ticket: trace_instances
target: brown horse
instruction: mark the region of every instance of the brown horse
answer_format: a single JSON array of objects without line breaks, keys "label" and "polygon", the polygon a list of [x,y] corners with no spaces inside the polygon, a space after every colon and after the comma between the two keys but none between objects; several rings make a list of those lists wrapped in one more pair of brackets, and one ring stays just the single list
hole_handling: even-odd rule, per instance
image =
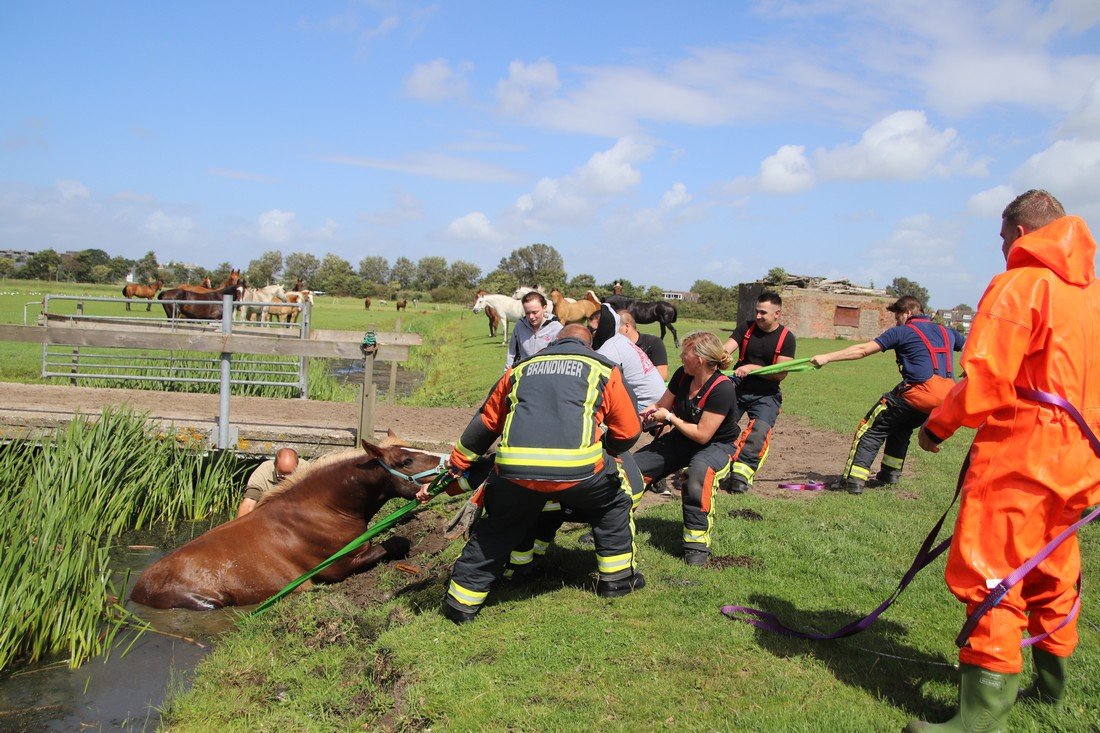
[{"label": "brown horse", "polygon": [[161,302],[167,317],[171,319],[180,318],[203,320],[220,320],[222,316],[222,295],[229,295],[235,300],[242,300],[246,285],[243,280],[237,285],[224,287],[220,289],[207,292],[198,292],[180,287],[162,291],[157,298],[162,301],[188,301],[183,303]]},{"label": "brown horse", "polygon": [[364,305],[366,310],[369,310],[372,304],[372,301],[369,295],[364,298]]},{"label": "brown horse", "polygon": [[[139,297],[148,299],[147,311],[151,310],[151,302],[163,285],[162,280],[158,277],[153,285],[144,285],[132,283],[128,284],[123,288],[122,293],[124,298],[130,299]],[[128,299],[125,306],[127,311],[131,310],[131,305]]]},{"label": "brown horse", "polygon": [[403,298],[396,301],[396,310],[400,311],[406,309],[407,305],[407,299]]},{"label": "brown horse", "polygon": [[[363,451],[350,450],[324,457],[269,491],[252,511],[203,534],[150,566],[139,578],[131,595],[133,601],[156,608],[185,608],[200,610],[260,603],[364,533],[372,517],[392,498],[414,499],[419,486],[411,481],[391,475],[386,466],[407,477],[439,466],[439,457],[399,447],[382,447],[363,441]],[[367,544],[315,576],[318,581],[337,582],[376,563],[388,554],[384,547]]]},{"label": "brown horse", "polygon": [[553,305],[553,313],[563,324],[574,323],[586,323],[593,313],[598,312],[601,306],[600,301],[591,290],[587,291],[584,299],[574,302],[567,301],[559,290],[553,289],[550,294]]},{"label": "brown horse", "polygon": [[201,286],[208,289],[213,288],[211,279],[209,275],[202,280]]},{"label": "brown horse", "polygon": [[501,318],[495,309],[490,305],[485,305],[484,310],[489,322],[489,327],[490,335],[493,339],[497,336],[497,332],[501,322]]},{"label": "brown horse", "polygon": [[[175,286],[175,289],[198,293],[209,293],[216,292],[216,289],[212,288],[211,280],[208,275],[201,285],[183,284]],[[222,283],[221,288],[225,288],[238,285],[242,280],[239,269],[233,269]]]}]

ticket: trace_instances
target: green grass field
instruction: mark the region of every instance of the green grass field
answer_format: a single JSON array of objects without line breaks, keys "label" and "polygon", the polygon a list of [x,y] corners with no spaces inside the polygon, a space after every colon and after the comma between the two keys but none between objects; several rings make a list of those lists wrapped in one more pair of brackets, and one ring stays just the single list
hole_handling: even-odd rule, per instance
[{"label": "green grass field", "polygon": [[[733,602],[763,608],[806,630],[831,631],[869,612],[892,592],[929,528],[948,505],[969,438],[964,430],[936,456],[913,449],[905,480],[897,490],[870,491],[859,497],[827,492],[770,498],[718,496],[714,554],[745,557],[742,567],[695,569],[679,560],[680,509],[674,501],[648,509],[637,517],[639,550],[648,588],[619,600],[595,597],[593,555],[576,541],[582,529],[564,530],[547,558],[557,568],[550,580],[495,588],[476,623],[457,628],[438,614],[443,581],[411,588],[378,605],[355,607],[338,586],[296,595],[218,641],[188,690],[173,698],[162,724],[169,731],[491,730],[499,731],[675,730],[706,731],[896,731],[915,715],[944,719],[955,704],[954,638],[963,620],[963,609],[945,589],[942,559],[927,568],[886,615],[866,633],[839,642],[815,643],[784,638],[720,616],[719,607]],[[489,337],[485,318],[458,307],[424,305],[402,317],[402,328],[423,334],[426,346],[415,350],[411,366],[425,373],[424,383],[407,401],[419,405],[477,405],[503,368],[504,349]],[[784,410],[824,430],[849,434],[874,397],[897,381],[893,358],[881,356],[792,376],[784,382]],[[1078,651],[1072,661],[1067,711],[1057,720],[1043,707],[1017,704],[1010,721],[1011,731],[1100,730],[1100,595],[1086,581]],[[364,312],[360,301],[321,298],[314,321],[320,328],[387,330],[397,315],[391,310]],[[1086,580],[1100,572],[1100,528],[1092,526],[1080,534]],[[800,357],[838,347],[835,341],[799,341]],[[464,499],[440,499],[424,510],[447,517]],[[679,330],[727,327],[732,323],[684,322]],[[395,573],[384,576],[396,591],[409,581]],[[757,522],[729,513],[746,508],[761,516]],[[444,550],[448,562],[459,555],[460,541]],[[834,472],[845,456],[821,471]]]}]

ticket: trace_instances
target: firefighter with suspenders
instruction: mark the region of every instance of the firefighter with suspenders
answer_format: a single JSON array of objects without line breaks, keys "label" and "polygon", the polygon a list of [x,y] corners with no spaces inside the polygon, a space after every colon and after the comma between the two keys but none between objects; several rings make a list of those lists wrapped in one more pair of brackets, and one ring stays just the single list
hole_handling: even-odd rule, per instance
[{"label": "firefighter with suspenders", "polygon": [[891,485],[899,482],[913,432],[923,424],[932,410],[940,404],[953,386],[952,352],[962,350],[966,338],[963,334],[934,323],[925,315],[918,299],[907,294],[886,308],[895,315],[896,325],[872,340],[833,352],[813,356],[810,363],[819,368],[830,362],[856,360],[881,351],[894,350],[903,380],[895,388],[884,394],[867,413],[856,430],[848,460],[839,481],[829,488],[859,495],[871,475],[871,467],[878,452],[885,444],[880,468],[875,478],[880,485]]},{"label": "firefighter with suspenders", "polygon": [[766,291],[757,298],[754,321],[748,321],[731,333],[724,346],[725,351],[732,355],[735,351],[739,354],[734,369],[739,413],[749,418],[736,449],[730,473],[730,482],[733,493],[744,493],[751,487],[756,473],[766,458],[773,427],[781,410],[782,400],[780,382],[787,376],[787,372],[759,377],[752,376],[752,372],[759,368],[794,359],[796,347],[795,335],[779,323],[782,301],[778,292]]}]

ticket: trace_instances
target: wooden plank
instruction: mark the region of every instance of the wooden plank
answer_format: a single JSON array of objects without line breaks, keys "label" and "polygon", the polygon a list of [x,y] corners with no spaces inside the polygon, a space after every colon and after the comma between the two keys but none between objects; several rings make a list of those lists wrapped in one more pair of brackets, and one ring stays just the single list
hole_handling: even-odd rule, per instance
[{"label": "wooden plank", "polygon": [[[195,351],[215,353],[280,355],[351,359],[363,359],[360,348],[361,336],[355,341],[343,341],[287,339],[274,339],[263,336],[231,335],[227,336],[213,333],[159,333],[152,331],[92,329],[74,325],[27,326],[0,324],[0,340],[9,341],[78,346]],[[406,361],[409,355],[409,345],[389,343],[380,345],[374,358],[384,361]]]}]

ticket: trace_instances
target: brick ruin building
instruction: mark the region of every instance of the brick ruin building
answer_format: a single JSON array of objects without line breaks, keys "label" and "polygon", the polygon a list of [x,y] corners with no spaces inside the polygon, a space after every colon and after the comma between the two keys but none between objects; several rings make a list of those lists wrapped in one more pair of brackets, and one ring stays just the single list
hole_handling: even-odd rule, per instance
[{"label": "brick ruin building", "polygon": [[778,290],[783,300],[781,322],[801,338],[840,338],[861,341],[871,340],[895,323],[893,314],[885,308],[897,299],[887,294],[885,290],[857,286],[846,280],[831,280],[821,277],[788,275],[785,283],[778,287],[759,282],[738,284],[738,324],[754,318],[757,297],[767,289]]}]

